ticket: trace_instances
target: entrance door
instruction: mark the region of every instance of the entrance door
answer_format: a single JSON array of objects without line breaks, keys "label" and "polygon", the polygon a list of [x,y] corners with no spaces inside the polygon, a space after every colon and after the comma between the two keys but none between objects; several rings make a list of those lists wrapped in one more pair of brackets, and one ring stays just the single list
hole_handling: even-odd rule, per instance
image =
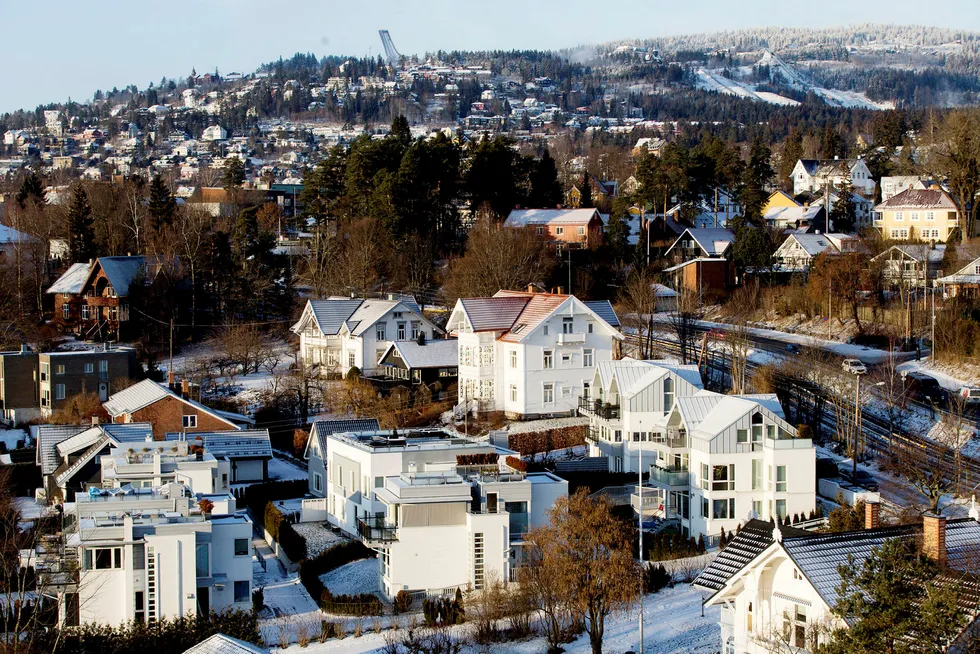
[{"label": "entrance door", "polygon": [[207,587],[197,587],[197,610],[199,616],[208,616],[210,612],[210,589]]}]

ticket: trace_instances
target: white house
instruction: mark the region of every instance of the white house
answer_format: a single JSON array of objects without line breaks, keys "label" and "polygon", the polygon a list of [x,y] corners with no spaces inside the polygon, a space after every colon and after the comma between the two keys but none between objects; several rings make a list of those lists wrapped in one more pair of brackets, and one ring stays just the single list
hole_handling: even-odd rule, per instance
[{"label": "white house", "polygon": [[206,141],[223,141],[228,139],[228,131],[219,125],[213,125],[203,129],[201,140]]},{"label": "white house", "polygon": [[624,339],[618,330],[618,320],[608,301],[584,302],[571,295],[546,293],[501,291],[491,298],[463,298],[458,300],[447,322],[447,330],[457,337],[459,346],[458,390],[460,402],[475,403],[480,410],[503,411],[512,416],[529,416],[570,414],[576,410],[579,396],[587,395],[596,362],[612,360],[615,341]]},{"label": "white house", "polygon": [[825,253],[832,255],[846,254],[867,251],[860,238],[846,234],[793,233],[789,235],[777,249],[773,256],[779,263],[782,271],[804,271],[808,270],[814,258],[820,254]]},{"label": "white house", "polygon": [[442,331],[423,316],[417,304],[409,298],[389,299],[368,299],[331,297],[323,300],[309,300],[298,322],[290,329],[300,336],[300,352],[305,365],[318,366],[322,374],[345,374],[354,367],[365,373],[374,369],[391,343],[395,341],[418,340],[422,333],[427,342]]},{"label": "white house", "polygon": [[896,195],[908,189],[924,189],[928,188],[920,177],[915,175],[906,175],[902,176],[883,176],[880,181],[881,189],[881,201],[886,202]]},{"label": "white house", "polygon": [[377,419],[339,419],[314,421],[302,457],[307,461],[309,489],[310,494],[319,497],[325,497],[327,493],[326,481],[327,477],[326,469],[328,445],[328,435],[335,433],[351,432],[364,433],[377,431],[381,428]]},{"label": "white house", "polygon": [[[850,202],[854,205],[855,213],[855,227],[869,227],[873,224],[872,216],[873,218],[874,204],[873,199],[865,197],[858,193],[850,193]],[[821,206],[832,212],[840,198],[840,194],[836,191],[830,190],[829,201],[825,193],[822,193],[815,198],[810,206]]]},{"label": "white house", "polygon": [[590,385],[590,394],[579,401],[579,413],[590,418],[588,438],[590,456],[607,457],[610,472],[637,472],[639,463],[639,450],[642,446],[650,458],[644,463],[652,464],[659,460],[659,466],[687,472],[688,455],[684,454],[675,463],[664,450],[661,461],[657,452],[649,449],[645,444],[663,441],[666,433],[665,419],[676,397],[694,395],[704,388],[696,365],[679,365],[665,361],[646,361],[627,358],[620,360],[598,362]]},{"label": "white house", "polygon": [[547,524],[547,512],[558,498],[567,494],[567,482],[547,473],[525,474],[507,465],[506,458],[516,453],[446,431],[422,430],[412,432],[331,433],[327,437],[327,510],[329,519],[379,553],[379,590],[390,599],[403,590],[415,593],[453,593],[458,588],[480,588],[491,576],[507,583],[521,561],[520,548],[527,529]]},{"label": "white house", "polygon": [[803,193],[817,193],[825,190],[829,184],[838,187],[849,178],[850,184],[858,193],[867,196],[873,196],[875,188],[875,182],[867,165],[863,159],[833,159],[829,160],[799,159],[791,174],[794,186],[794,196]]},{"label": "white house", "polygon": [[[935,581],[941,587],[945,581],[955,585],[974,570],[980,547],[980,527],[975,508],[970,517],[952,520],[927,514],[920,523],[881,527],[878,520],[879,503],[867,503],[864,530],[841,533],[813,533],[760,520],[750,521],[694,582],[696,587],[710,594],[704,605],[721,607],[721,640],[724,653],[767,654],[774,651],[813,651],[827,640],[831,628],[848,627],[831,612],[839,601],[840,566],[863,565],[874,550],[891,538],[913,541],[923,554],[946,566]],[[971,621],[976,615],[976,596],[966,592],[960,599],[960,606]],[[960,651],[958,639],[949,651]]]},{"label": "white house", "polygon": [[168,618],[202,615],[214,610],[250,610],[252,583],[252,522],[245,513],[237,513],[233,496],[215,497],[213,513],[204,516],[197,504],[199,499],[178,483],[154,489],[96,490],[77,497],[63,533],[65,547],[78,557],[77,587],[71,569],[50,568],[52,588],[57,588],[61,600],[61,622],[66,625],[90,624],[119,625],[132,621],[152,623]]}]

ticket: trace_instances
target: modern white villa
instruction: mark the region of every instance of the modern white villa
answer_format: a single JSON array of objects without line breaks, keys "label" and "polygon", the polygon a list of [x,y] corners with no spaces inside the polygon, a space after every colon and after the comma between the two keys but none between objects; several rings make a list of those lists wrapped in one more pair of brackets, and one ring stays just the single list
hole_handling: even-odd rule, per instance
[{"label": "modern white villa", "polygon": [[458,300],[447,322],[447,330],[459,340],[458,397],[460,402],[483,411],[504,411],[508,416],[520,418],[574,414],[579,396],[588,392],[596,363],[613,359],[615,342],[623,340],[618,319],[608,301],[584,302],[571,295],[546,293],[500,291],[492,298],[466,298]]},{"label": "modern white villa", "polygon": [[403,589],[417,595],[451,593],[458,588],[481,588],[491,576],[507,583],[521,562],[521,546],[527,529],[548,523],[547,512],[558,498],[567,494],[568,482],[548,473],[525,474],[507,464],[506,458],[517,453],[440,430],[422,430],[409,432],[330,433],[327,437],[327,509],[330,520],[380,553],[379,590],[390,599]]}]

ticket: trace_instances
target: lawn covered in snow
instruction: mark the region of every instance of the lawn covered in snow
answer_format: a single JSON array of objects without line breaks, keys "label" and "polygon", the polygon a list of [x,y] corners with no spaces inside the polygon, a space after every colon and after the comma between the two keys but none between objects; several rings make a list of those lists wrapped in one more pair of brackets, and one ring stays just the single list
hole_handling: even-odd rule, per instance
[{"label": "lawn covered in snow", "polygon": [[368,593],[378,592],[379,588],[379,558],[368,558],[350,563],[335,569],[320,576],[320,580],[333,595]]}]

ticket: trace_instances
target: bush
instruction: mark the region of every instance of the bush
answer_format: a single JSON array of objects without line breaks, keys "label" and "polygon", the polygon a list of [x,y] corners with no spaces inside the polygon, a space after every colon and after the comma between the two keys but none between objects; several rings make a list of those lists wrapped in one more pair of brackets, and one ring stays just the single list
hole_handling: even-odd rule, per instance
[{"label": "bush", "polygon": [[252,596],[253,609],[256,613],[260,611],[264,608],[264,588],[259,588],[253,591]]},{"label": "bush", "polygon": [[308,492],[308,480],[302,479],[297,480],[269,482],[248,486],[242,491],[236,493],[236,497],[241,500],[250,511],[254,520],[260,524],[264,524],[266,505],[271,501],[301,497]]},{"label": "bush", "polygon": [[647,564],[643,570],[643,586],[645,594],[655,593],[672,584],[672,575],[668,572],[663,564],[656,564],[651,562]]},{"label": "bush", "polygon": [[305,537],[296,532],[292,525],[287,522],[282,522],[279,527],[277,540],[280,546],[290,560],[294,562],[304,561],[307,557],[307,545]]},{"label": "bush", "polygon": [[454,599],[447,598],[429,599],[423,600],[423,615],[426,626],[431,627],[461,624],[465,622],[465,612],[461,590],[458,587]]},{"label": "bush", "polygon": [[312,559],[302,560],[299,565],[299,576],[301,582],[313,598],[322,598],[325,588],[320,580],[320,576],[341,566],[357,560],[376,557],[375,553],[366,547],[359,541],[352,540],[337,545],[323,552]]},{"label": "bush", "polygon": [[320,597],[320,607],[326,612],[356,616],[379,616],[383,614],[383,607],[381,601],[376,595],[370,594],[340,595],[333,595],[327,588],[323,588]]},{"label": "bush", "polygon": [[507,456],[505,460],[506,464],[513,469],[523,473],[526,473],[528,469],[527,463],[520,458],[512,456]]},{"label": "bush", "polygon": [[456,455],[456,463],[460,466],[468,466],[497,465],[499,457],[496,453],[477,453],[475,454],[460,454]]},{"label": "bush", "polygon": [[413,596],[407,590],[400,590],[395,597],[393,609],[395,613],[398,614],[406,613],[410,610],[414,600]]},{"label": "bush", "polygon": [[588,425],[579,425],[544,431],[515,434],[509,435],[509,448],[517,451],[524,456],[555,450],[562,449],[584,444]]}]

